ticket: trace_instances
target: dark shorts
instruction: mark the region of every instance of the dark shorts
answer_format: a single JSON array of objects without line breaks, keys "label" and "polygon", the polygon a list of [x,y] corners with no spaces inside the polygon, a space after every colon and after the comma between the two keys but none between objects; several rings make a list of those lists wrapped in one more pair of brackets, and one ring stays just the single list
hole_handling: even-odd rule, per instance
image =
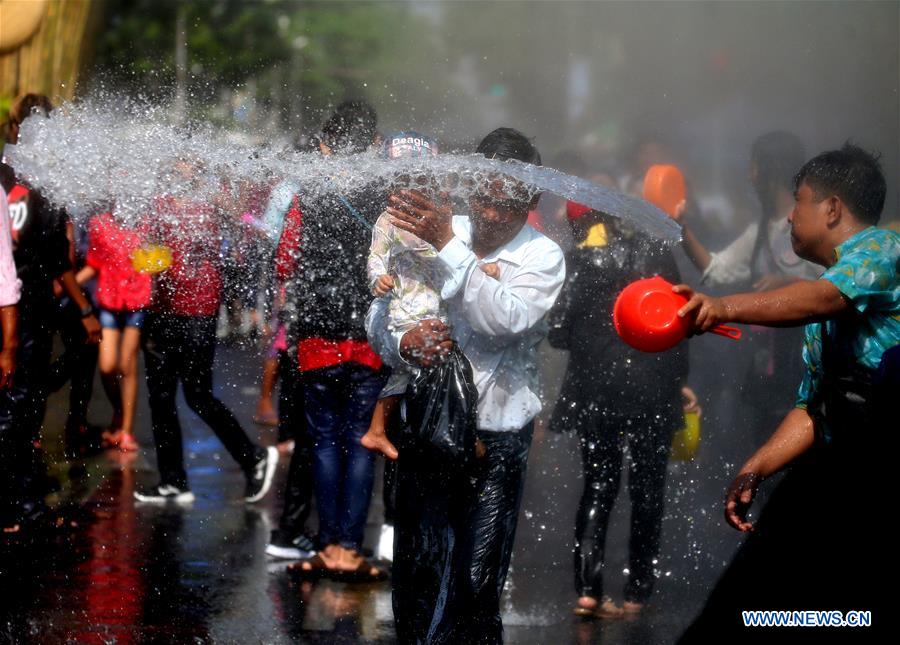
[{"label": "dark shorts", "polygon": [[102,328],[123,330],[127,327],[134,327],[140,329],[143,324],[145,313],[143,310],[133,311],[112,311],[104,309],[100,309],[99,314],[99,320]]}]

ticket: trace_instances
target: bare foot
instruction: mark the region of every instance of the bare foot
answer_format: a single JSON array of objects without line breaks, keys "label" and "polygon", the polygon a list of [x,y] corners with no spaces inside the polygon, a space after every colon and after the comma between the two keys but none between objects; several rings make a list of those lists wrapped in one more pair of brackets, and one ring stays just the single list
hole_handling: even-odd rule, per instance
[{"label": "bare foot", "polygon": [[131,452],[139,450],[140,446],[132,434],[123,430],[117,443],[117,447],[124,452]]},{"label": "bare foot", "polygon": [[368,571],[365,573],[372,578],[377,579],[383,576],[382,571],[373,565],[370,565],[360,553],[352,549],[342,549],[343,553],[341,561],[341,570],[356,572],[361,569],[365,570],[365,566],[368,565]]},{"label": "bare foot", "polygon": [[326,569],[334,571],[341,570],[341,553],[343,550],[340,546],[332,544],[321,550],[311,558],[299,561],[299,568],[304,571],[311,572],[317,569],[315,561],[320,560],[322,564]]},{"label": "bare foot", "polygon": [[371,428],[361,439],[361,444],[367,449],[381,453],[387,458],[392,460],[396,460],[399,454],[397,449],[388,439],[385,433],[376,431]]},{"label": "bare foot", "polygon": [[623,602],[623,610],[625,614],[636,615],[640,613],[644,610],[646,605],[643,603],[628,601]]},{"label": "bare foot", "polygon": [[598,603],[596,599],[592,597],[588,596],[583,596],[578,598],[577,605],[578,607],[593,611],[596,607]]},{"label": "bare foot", "polygon": [[615,604],[611,598],[605,596],[599,601],[595,598],[588,596],[583,596],[578,599],[574,614],[582,616],[588,616],[605,619],[622,617],[624,613],[623,609]]},{"label": "bare foot", "polygon": [[271,405],[267,406],[262,406],[257,408],[257,411],[253,418],[254,423],[261,425],[274,427],[278,425],[279,421],[277,413]]}]

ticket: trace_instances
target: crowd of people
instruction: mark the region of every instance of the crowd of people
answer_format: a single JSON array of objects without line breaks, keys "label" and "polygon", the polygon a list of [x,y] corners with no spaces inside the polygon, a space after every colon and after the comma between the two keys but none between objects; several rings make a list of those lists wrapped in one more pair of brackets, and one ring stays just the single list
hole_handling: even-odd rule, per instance
[{"label": "crowd of people", "polygon": [[[555,216],[538,213],[540,193],[505,176],[488,176],[465,203],[449,199],[435,176],[397,173],[387,186],[377,181],[351,194],[306,190],[289,177],[268,186],[229,186],[214,204],[191,198],[190,191],[158,195],[149,216],[126,225],[110,203],[88,220],[81,254],[76,223],[4,164],[0,209],[0,517],[5,535],[26,531],[45,511],[40,436],[47,394],[72,380],[67,435],[74,457],[84,445],[95,365],[115,414],[101,441],[120,450],[134,451],[139,351],[143,349],[159,482],[133,494],[141,502],[184,504],[192,501],[175,398],[179,382],[188,405],[213,431],[246,476],[245,502],[256,503],[270,491],[280,455],[290,455],[280,519],[265,549],[269,557],[292,561],[291,574],[364,584],[391,578],[397,639],[405,643],[501,643],[500,602],[513,548],[535,421],[542,409],[538,347],[543,341],[570,354],[560,395],[549,419],[549,430],[578,435],[585,484],[574,523],[574,613],[589,619],[639,615],[651,600],[657,575],[667,471],[673,435],[699,406],[689,382],[688,342],[664,353],[640,353],[617,338],[610,314],[617,293],[636,279],[657,275],[680,284],[676,252],[617,218],[570,202]],[[887,545],[866,542],[884,498],[875,463],[887,450],[888,398],[896,390],[900,339],[900,236],[879,227],[887,185],[876,157],[851,144],[809,159],[799,138],[781,131],[760,136],[751,149],[749,175],[760,204],[760,217],[721,252],[709,252],[694,228],[694,205],[687,199],[671,215],[683,225],[682,249],[708,285],[750,288],[750,293],[715,298],[678,285],[687,302],[680,314],[696,334],[730,321],[753,325],[747,396],[762,446],[741,469],[727,493],[725,519],[740,532],[753,529],[746,515],[761,481],[791,468],[683,643],[709,643],[738,630],[742,608],[882,608],[869,569],[833,553],[863,554],[872,563]],[[213,391],[213,365],[222,298],[242,303],[267,344],[257,422],[278,427],[278,446],[258,446]],[[414,131],[380,135],[375,110],[363,101],[338,105],[310,146],[324,158],[377,150],[385,161],[438,155],[438,142]],[[625,462],[631,508],[628,576],[621,604],[607,591],[606,537]],[[532,140],[513,128],[497,128],[473,150],[490,159],[540,165],[542,157]],[[377,562],[368,558],[363,540],[379,455],[385,456],[385,523]],[[14,144],[23,119],[46,116],[52,108],[46,98],[27,94],[12,107],[8,140]],[[166,266],[141,270],[134,255],[152,243],[167,250]],[[169,171],[189,187],[203,170],[194,159],[177,157]],[[51,370],[52,337],[58,329],[67,350]],[[843,514],[834,530],[819,530],[823,515]],[[796,571],[789,584],[769,584],[786,567]],[[222,258],[235,258],[254,273],[250,280]],[[313,506],[319,523],[315,533],[307,529]],[[93,280],[97,310],[83,288]]]}]

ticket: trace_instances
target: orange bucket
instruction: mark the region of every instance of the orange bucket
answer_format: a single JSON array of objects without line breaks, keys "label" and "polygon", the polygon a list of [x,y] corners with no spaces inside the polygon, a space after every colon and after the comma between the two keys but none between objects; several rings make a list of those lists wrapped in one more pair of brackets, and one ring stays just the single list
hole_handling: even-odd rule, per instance
[{"label": "orange bucket", "polygon": [[[687,298],[672,291],[673,285],[659,276],[635,281],[623,289],[615,301],[613,312],[613,318],[615,329],[624,342],[636,349],[647,352],[660,352],[672,348],[685,338],[689,329],[689,320],[677,315],[678,310],[687,303]],[[740,339],[742,333],[739,329],[719,324],[710,332],[736,340]]]},{"label": "orange bucket", "polygon": [[675,216],[675,210],[679,203],[686,199],[686,186],[684,177],[680,170],[674,165],[653,165],[648,169],[643,182],[643,195],[644,199],[664,211],[671,216]]}]

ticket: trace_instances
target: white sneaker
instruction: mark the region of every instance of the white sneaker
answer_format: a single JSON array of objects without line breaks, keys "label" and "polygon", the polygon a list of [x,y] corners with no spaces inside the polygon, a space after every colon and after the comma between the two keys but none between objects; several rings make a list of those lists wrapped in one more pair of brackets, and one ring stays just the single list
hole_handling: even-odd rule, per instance
[{"label": "white sneaker", "polygon": [[265,554],[273,558],[287,560],[298,560],[312,557],[316,552],[316,547],[312,540],[304,534],[289,539],[278,530],[274,530],[271,535],[270,540],[265,549]]},{"label": "white sneaker", "polygon": [[376,558],[392,562],[393,560],[394,534],[394,526],[390,524],[383,524],[381,527],[381,532],[376,551]]},{"label": "white sneaker", "polygon": [[191,503],[196,500],[194,494],[188,489],[180,489],[174,485],[166,484],[161,484],[152,488],[143,490],[135,490],[133,496],[137,501],[151,503],[165,503],[170,502],[186,504]]},{"label": "white sneaker", "polygon": [[279,458],[278,450],[271,446],[266,448],[266,455],[255,464],[252,471],[248,475],[244,501],[251,503],[261,500],[269,490],[274,476]]}]

